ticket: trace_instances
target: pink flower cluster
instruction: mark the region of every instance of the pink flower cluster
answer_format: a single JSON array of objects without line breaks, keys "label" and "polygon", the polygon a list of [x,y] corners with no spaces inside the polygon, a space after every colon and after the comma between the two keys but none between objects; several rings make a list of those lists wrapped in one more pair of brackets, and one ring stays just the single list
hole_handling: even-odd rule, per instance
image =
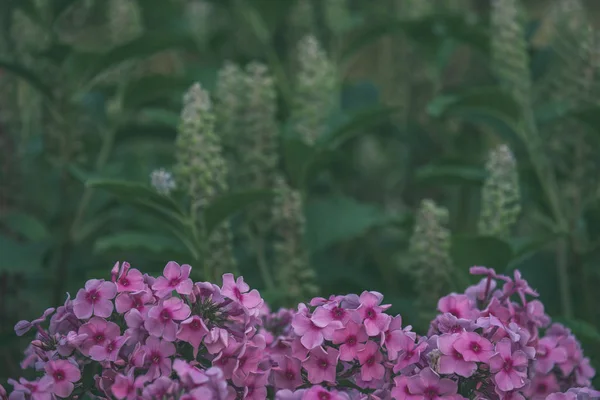
[{"label": "pink flower cluster", "polygon": [[451,294],[438,301],[439,314],[432,322],[427,336],[418,335],[408,326],[402,326],[402,316],[391,316],[381,294],[373,291],[311,300],[309,304],[299,304],[296,310],[284,309],[271,313],[257,290],[251,290],[241,277],[225,274],[221,286],[206,282],[193,283],[189,276],[192,267],[169,262],[159,278],[150,277],[126,263],[114,265],[111,281],[92,279],[61,307],[48,309],[38,320],[18,322],[14,330],[21,336],[32,330],[36,335],[26,350],[22,368],[34,368],[41,376],[35,380],[8,380],[13,389],[10,395],[0,386],[0,399],[35,400],[94,398],[98,399],[263,400],[449,400],[470,399],[509,400],[528,399],[567,400],[600,398],[600,394],[589,386],[594,373],[578,342],[568,329],[558,324],[551,325],[541,302],[527,298],[538,295],[516,271],[512,279],[482,267],[471,267],[471,273],[484,276],[480,283],[468,288],[464,294]]}]

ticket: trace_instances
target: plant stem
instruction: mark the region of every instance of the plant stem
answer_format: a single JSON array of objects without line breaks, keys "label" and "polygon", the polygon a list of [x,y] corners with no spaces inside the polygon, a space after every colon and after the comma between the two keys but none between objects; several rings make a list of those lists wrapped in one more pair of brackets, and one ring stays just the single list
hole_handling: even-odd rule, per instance
[{"label": "plant stem", "polygon": [[257,261],[262,277],[267,289],[272,290],[275,288],[275,285],[267,264],[264,252],[265,252],[264,240],[260,237],[254,236],[253,234],[254,249],[255,247],[257,257]]}]

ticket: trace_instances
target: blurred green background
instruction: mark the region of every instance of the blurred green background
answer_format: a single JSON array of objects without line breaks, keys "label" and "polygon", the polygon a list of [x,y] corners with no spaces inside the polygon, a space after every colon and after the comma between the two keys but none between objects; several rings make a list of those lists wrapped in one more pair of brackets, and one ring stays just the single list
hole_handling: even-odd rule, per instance
[{"label": "blurred green background", "polygon": [[[0,378],[20,375],[19,364],[27,340],[14,336],[14,322],[37,317],[45,308],[61,304],[90,278],[109,278],[113,263],[125,260],[146,273],[159,274],[169,259],[194,266],[194,279],[212,279],[225,271],[237,271],[276,308],[321,295],[378,290],[405,321],[425,333],[439,297],[474,282],[467,267],[482,264],[507,274],[518,268],[539,292],[549,314],[575,331],[596,368],[600,368],[600,267],[600,151],[600,37],[597,30],[597,1],[367,0],[7,0],[0,2]],[[181,110],[199,107],[203,119],[189,119]]]}]

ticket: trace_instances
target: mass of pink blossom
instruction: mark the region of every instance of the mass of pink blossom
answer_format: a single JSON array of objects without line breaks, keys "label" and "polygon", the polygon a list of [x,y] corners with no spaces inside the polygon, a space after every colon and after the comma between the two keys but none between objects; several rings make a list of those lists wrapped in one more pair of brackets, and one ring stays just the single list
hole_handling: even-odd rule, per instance
[{"label": "mass of pink blossom", "polygon": [[401,315],[393,316],[380,293],[373,291],[313,299],[292,309],[270,310],[257,290],[250,288],[243,278],[225,274],[221,285],[209,282],[193,282],[190,278],[191,266],[169,262],[159,278],[144,274],[127,263],[116,264],[109,280],[93,279],[57,309],[49,308],[36,320],[18,322],[15,327],[16,334],[33,336],[21,365],[30,378],[10,379],[5,387],[0,386],[0,400],[96,399],[263,400],[457,400],[461,399],[516,400],[568,400],[600,398],[600,393],[589,386],[595,373],[574,335],[564,325],[552,324],[535,292],[516,270],[512,278],[498,274],[492,269],[472,266],[470,273],[480,276],[481,281],[460,294],[452,293],[438,300],[438,314],[431,323],[427,335],[420,335],[404,324]]}]

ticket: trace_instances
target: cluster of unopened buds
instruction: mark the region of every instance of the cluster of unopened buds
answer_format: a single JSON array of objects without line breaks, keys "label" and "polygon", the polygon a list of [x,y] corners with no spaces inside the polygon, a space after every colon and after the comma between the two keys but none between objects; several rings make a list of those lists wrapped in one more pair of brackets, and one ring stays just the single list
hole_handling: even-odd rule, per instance
[{"label": "cluster of unopened buds", "polygon": [[512,279],[482,267],[471,267],[471,273],[484,279],[461,294],[451,294],[438,301],[439,314],[432,322],[427,336],[419,335],[403,324],[400,316],[391,316],[381,294],[373,291],[326,298],[315,298],[293,310],[270,311],[257,290],[251,290],[241,277],[225,274],[221,286],[206,282],[195,283],[189,278],[191,266],[169,262],[158,278],[143,274],[126,263],[114,265],[111,280],[90,279],[72,300],[69,296],[63,306],[47,309],[39,319],[19,322],[14,328],[18,336],[32,331],[35,337],[26,349],[22,367],[33,369],[39,377],[34,380],[9,380],[10,394],[0,385],[0,399],[50,400],[60,398],[79,399],[234,400],[241,399],[264,400],[442,400],[476,399],[503,400],[543,399],[552,400],[599,399],[600,394],[589,386],[594,373],[578,342],[567,328],[550,322],[541,302],[530,299],[538,295],[516,271]]}]

